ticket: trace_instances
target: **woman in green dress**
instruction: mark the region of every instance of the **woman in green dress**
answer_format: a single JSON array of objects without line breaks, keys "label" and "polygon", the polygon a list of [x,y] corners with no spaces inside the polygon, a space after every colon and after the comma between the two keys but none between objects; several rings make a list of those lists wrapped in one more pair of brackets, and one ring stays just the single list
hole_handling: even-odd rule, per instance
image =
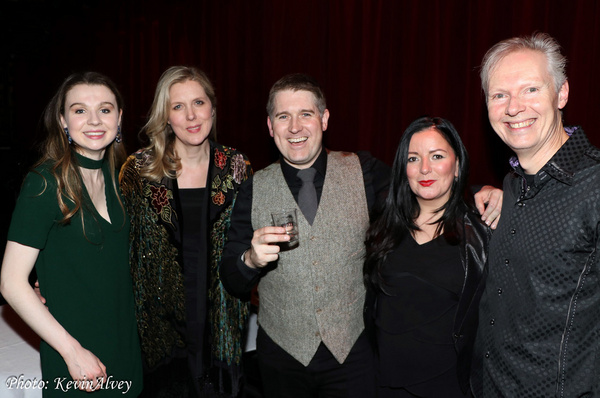
[{"label": "woman in green dress", "polygon": [[[116,171],[124,157],[120,128],[122,112],[122,99],[114,84],[105,76],[92,72],[70,75],[63,83],[47,107],[44,116],[47,135],[42,148],[43,156],[26,178],[13,215],[0,277],[0,291],[7,301],[24,320],[43,339],[40,348],[44,397],[85,395],[92,390],[95,397],[138,396],[142,387],[141,357],[135,317],[132,285],[128,261],[129,220],[120,196]],[[28,284],[28,276],[35,265],[47,309]]]}]

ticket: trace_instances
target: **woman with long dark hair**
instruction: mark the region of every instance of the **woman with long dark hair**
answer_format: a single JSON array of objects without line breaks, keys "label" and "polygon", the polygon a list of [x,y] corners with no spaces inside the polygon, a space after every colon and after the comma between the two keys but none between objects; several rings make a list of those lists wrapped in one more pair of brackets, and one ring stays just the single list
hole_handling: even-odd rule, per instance
[{"label": "woman with long dark hair", "polygon": [[374,335],[379,356],[378,379],[378,393],[380,398],[399,397],[470,397],[469,380],[472,348],[476,330],[478,303],[484,279],[484,268],[490,231],[475,210],[465,202],[464,195],[468,177],[468,154],[455,128],[449,121],[439,118],[423,117],[412,122],[403,134],[395,157],[389,194],[384,209],[367,233],[367,256],[365,264],[365,279],[370,295],[368,308],[373,315],[367,318],[367,325]]},{"label": "woman with long dark hair", "polygon": [[[42,338],[40,349],[43,379],[46,383],[43,395],[49,397],[68,395],[85,396],[86,391],[94,391],[94,397],[115,396],[137,396],[142,389],[142,367],[128,258],[129,220],[120,196],[116,171],[125,157],[120,130],[123,106],[121,97],[113,82],[102,74],[87,72],[68,76],[47,107],[44,116],[46,135],[42,148],[42,156],[25,180],[13,214],[1,274],[0,289],[6,300],[32,329]],[[35,265],[47,309],[28,284],[28,276]]]}]

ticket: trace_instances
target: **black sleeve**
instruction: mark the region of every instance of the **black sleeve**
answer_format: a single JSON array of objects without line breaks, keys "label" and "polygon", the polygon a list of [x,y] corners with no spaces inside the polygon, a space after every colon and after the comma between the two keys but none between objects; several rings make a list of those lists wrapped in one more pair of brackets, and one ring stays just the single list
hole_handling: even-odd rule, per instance
[{"label": "black sleeve", "polygon": [[358,151],[357,154],[360,160],[362,169],[369,212],[372,219],[382,207],[385,202],[389,188],[391,173],[391,168],[386,164],[374,157],[368,151]]},{"label": "black sleeve", "polygon": [[220,267],[220,278],[226,290],[232,295],[244,299],[249,299],[249,294],[260,278],[261,274],[260,270],[250,268],[241,260],[241,256],[246,250],[250,248],[252,238],[254,233],[251,220],[252,200],[252,176],[240,186],[231,216],[231,223],[228,234],[228,239],[225,245],[222,260]]}]

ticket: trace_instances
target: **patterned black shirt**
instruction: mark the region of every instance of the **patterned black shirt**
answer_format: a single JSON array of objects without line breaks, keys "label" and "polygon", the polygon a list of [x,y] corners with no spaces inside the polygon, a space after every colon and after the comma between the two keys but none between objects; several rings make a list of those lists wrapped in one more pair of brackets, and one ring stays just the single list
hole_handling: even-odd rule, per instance
[{"label": "patterned black shirt", "polygon": [[500,223],[492,238],[489,256],[489,275],[480,308],[480,321],[472,382],[476,397],[591,397],[600,395],[600,212],[600,150],[590,144],[582,128],[565,129],[572,135],[555,155],[535,176],[531,187],[526,184],[524,170],[513,160],[514,171],[507,175],[504,182],[504,201]]}]

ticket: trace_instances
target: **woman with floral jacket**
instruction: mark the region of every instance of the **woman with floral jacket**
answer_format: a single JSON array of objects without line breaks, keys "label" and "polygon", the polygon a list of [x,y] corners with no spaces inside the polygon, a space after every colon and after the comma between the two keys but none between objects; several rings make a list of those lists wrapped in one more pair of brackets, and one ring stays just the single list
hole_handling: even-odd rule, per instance
[{"label": "woman with floral jacket", "polygon": [[193,67],[174,66],[164,72],[158,83],[148,122],[143,130],[149,139],[149,145],[129,157],[121,171],[120,181],[125,203],[131,219],[130,256],[136,305],[136,312],[146,374],[143,397],[165,396],[182,397],[236,397],[240,391],[242,344],[248,310],[247,305],[229,295],[224,289],[217,274],[233,205],[240,184],[252,174],[251,166],[246,156],[232,148],[214,143],[216,127],[216,99],[212,85],[204,73]]}]

